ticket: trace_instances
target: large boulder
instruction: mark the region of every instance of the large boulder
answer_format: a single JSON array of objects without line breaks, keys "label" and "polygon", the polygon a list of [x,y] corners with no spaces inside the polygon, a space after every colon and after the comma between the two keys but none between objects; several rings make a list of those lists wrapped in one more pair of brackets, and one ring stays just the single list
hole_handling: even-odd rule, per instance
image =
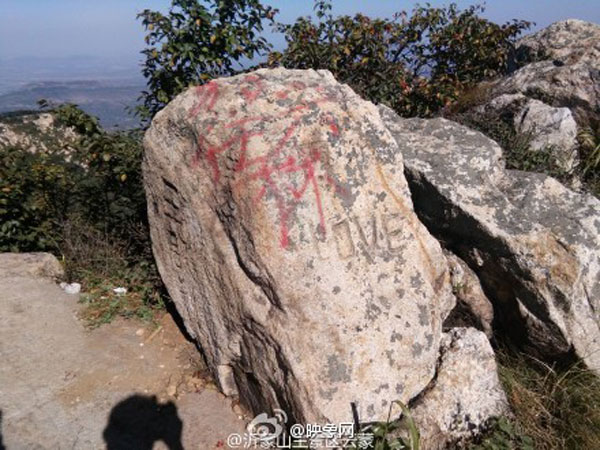
[{"label": "large boulder", "polygon": [[223,79],[184,92],[156,116],[145,137],[144,180],[147,193],[153,248],[161,275],[192,337],[199,343],[223,393],[236,396],[256,414],[282,408],[297,422],[349,421],[352,401],[357,404],[361,421],[385,420],[390,400],[408,401],[424,390],[434,376],[442,334],[442,322],[455,304],[443,251],[415,215],[398,145],[386,128],[375,105],[360,99],[349,87],[337,83],[329,72],[275,69]]},{"label": "large boulder", "polygon": [[501,147],[482,134],[445,119],[401,119],[386,107],[380,107],[380,112],[403,153],[407,178],[411,187],[415,208],[423,222],[477,273],[488,296],[495,304],[496,315],[514,338],[539,355],[549,358],[569,357],[574,353],[585,361],[590,368],[600,372],[600,201],[594,197],[573,192],[552,178],[539,174],[504,170]]}]

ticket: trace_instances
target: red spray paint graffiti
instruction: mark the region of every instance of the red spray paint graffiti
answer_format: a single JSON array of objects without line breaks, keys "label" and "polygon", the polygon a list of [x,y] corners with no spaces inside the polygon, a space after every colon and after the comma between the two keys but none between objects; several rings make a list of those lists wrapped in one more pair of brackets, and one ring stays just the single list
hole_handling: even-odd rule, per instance
[{"label": "red spray paint graffiti", "polygon": [[214,107],[219,96],[219,88],[217,82],[212,81],[202,86],[195,87],[195,92],[197,99],[195,106],[190,110],[189,117],[194,117],[204,110],[211,111]]},{"label": "red spray paint graffiti", "polygon": [[[311,143],[298,149],[297,155],[284,157],[282,153],[288,148],[298,127],[309,110],[320,103],[332,101],[323,94],[321,97],[289,108],[284,115],[293,119],[291,124],[286,127],[277,142],[266,154],[254,157],[250,156],[250,143],[253,138],[263,135],[261,131],[252,131],[248,129],[249,125],[267,121],[273,118],[265,116],[258,116],[242,119],[229,124],[226,128],[232,129],[232,135],[224,141],[217,144],[211,143],[207,137],[214,130],[213,126],[207,127],[199,138],[199,146],[192,159],[192,166],[197,166],[203,157],[211,169],[214,183],[220,183],[222,174],[219,165],[219,154],[238,150],[239,156],[233,172],[244,175],[236,180],[237,185],[242,184],[257,183],[260,187],[253,200],[259,201],[268,195],[275,199],[280,223],[280,244],[283,249],[289,246],[289,220],[301,201],[306,197],[308,191],[312,190],[318,213],[319,231],[324,236],[326,232],[321,190],[318,180],[319,167],[324,173],[324,180],[337,194],[345,195],[345,191],[328,172],[323,160],[324,155],[319,147],[319,143]],[[203,111],[212,111],[219,97],[219,89],[217,83],[210,83],[196,90],[198,100],[190,112],[190,116],[194,116]],[[251,103],[264,94],[264,85],[259,76],[249,75],[244,80],[245,84],[240,91],[246,102]],[[323,120],[332,135],[338,137],[340,133],[339,127],[334,117],[327,114]],[[277,91],[276,98],[286,98],[291,90],[299,90],[307,88],[302,82],[290,83],[289,90]],[[293,180],[297,178],[301,179],[294,185]]]}]

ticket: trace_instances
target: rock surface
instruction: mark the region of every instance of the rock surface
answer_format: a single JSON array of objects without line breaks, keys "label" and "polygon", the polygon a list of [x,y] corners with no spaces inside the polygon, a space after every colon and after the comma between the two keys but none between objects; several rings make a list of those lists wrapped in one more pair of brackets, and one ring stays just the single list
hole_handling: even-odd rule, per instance
[{"label": "rock surface", "polygon": [[477,276],[466,263],[451,252],[445,251],[449,266],[451,275],[451,282],[453,287],[453,291],[457,299],[457,303],[455,307],[447,318],[444,324],[447,327],[472,327],[484,332],[488,338],[492,338],[492,325],[494,314],[492,304],[483,291],[482,287]]},{"label": "rock surface", "polygon": [[184,92],[156,116],[145,138],[144,177],[148,199],[153,248],[161,275],[191,335],[199,342],[224,394],[238,396],[255,414],[283,408],[293,420],[307,423],[349,421],[351,402],[356,402],[362,422],[385,419],[390,399],[408,401],[423,390],[434,375],[444,319],[454,304],[446,263],[439,244],[416,218],[403,171],[402,155],[374,105],[359,98],[351,89],[336,82],[329,72],[275,69],[219,80]]},{"label": "rock surface", "polygon": [[578,142],[577,137],[578,131],[577,124],[570,109],[565,107],[553,107],[535,99],[529,98],[522,94],[504,94],[493,99],[477,109],[484,113],[493,114],[511,121],[516,132],[530,135],[530,149],[535,151],[548,150],[553,154],[556,165],[566,172],[573,171],[578,161]]},{"label": "rock surface", "polygon": [[428,450],[455,448],[458,444],[466,442],[484,430],[488,424],[490,417],[498,417],[510,414],[508,403],[497,373],[494,352],[484,333],[471,328],[456,328],[444,334],[441,343],[441,357],[434,386],[415,402],[411,413],[423,437],[421,447]]},{"label": "rock surface", "polygon": [[504,170],[501,147],[481,134],[444,119],[400,119],[386,107],[380,107],[382,116],[398,143],[403,156],[416,210],[424,223],[476,272],[490,298],[495,304],[495,311],[512,335],[523,341],[531,350],[549,358],[567,356],[573,351],[591,368],[600,372],[600,207],[600,201],[592,196],[574,193],[553,179],[544,175]]},{"label": "rock surface", "polygon": [[600,25],[574,19],[570,19],[552,24],[552,25],[519,41],[517,52],[547,59],[528,64],[516,71],[510,76],[500,81],[496,89],[503,93],[522,93],[555,106],[573,107],[584,114],[600,115]]}]

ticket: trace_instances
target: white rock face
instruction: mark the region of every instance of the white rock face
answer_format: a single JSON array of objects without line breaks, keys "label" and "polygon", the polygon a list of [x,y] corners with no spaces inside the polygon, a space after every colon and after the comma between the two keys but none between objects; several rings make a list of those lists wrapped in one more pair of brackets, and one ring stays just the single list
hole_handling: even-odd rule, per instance
[{"label": "white rock face", "polygon": [[78,137],[73,128],[68,128],[58,124],[54,116],[50,113],[31,113],[9,119],[0,119],[0,146],[15,146],[23,148],[32,153],[41,152],[56,152],[68,148],[77,141]]},{"label": "white rock face", "polygon": [[493,302],[507,331],[531,350],[547,358],[567,357],[573,351],[592,369],[600,372],[600,201],[590,195],[578,194],[568,189],[552,178],[539,174],[505,170],[502,161],[502,151],[497,144],[480,133],[446,120],[399,119],[389,108],[381,107],[380,112],[402,151],[415,206],[421,220],[475,271]]},{"label": "white rock face", "polygon": [[558,108],[547,105],[539,100],[529,99],[515,119],[515,125],[519,131],[531,133],[533,137],[530,145],[533,150],[541,150],[551,147],[557,156],[558,162],[562,168],[568,171],[573,169],[577,161],[577,124],[570,109],[565,107]]},{"label": "white rock face", "polygon": [[477,109],[483,112],[493,111],[501,115],[509,111],[515,131],[528,134],[531,138],[530,146],[531,150],[547,150],[553,153],[557,165],[565,171],[569,172],[574,169],[578,161],[578,155],[577,124],[570,109],[565,107],[552,107],[538,100],[529,98],[522,94],[504,94],[492,99],[489,103]]},{"label": "white rock face", "polygon": [[539,55],[543,52],[552,59],[569,59],[575,53],[587,55],[593,49],[598,49],[600,34],[600,25],[582,20],[576,19],[567,19],[565,20],[556,22],[541,30],[521,38],[517,43],[518,51],[522,52],[526,52],[532,55]]},{"label": "white rock face", "polygon": [[153,247],[161,275],[189,331],[205,352],[208,364],[226,395],[237,395],[255,414],[283,408],[293,420],[307,423],[349,421],[351,401],[357,404],[362,421],[385,420],[390,400],[409,401],[426,387],[434,375],[444,320],[454,305],[446,262],[439,245],[416,217],[403,170],[402,155],[374,105],[359,98],[351,89],[336,82],[329,72],[275,69],[218,80],[183,93],[157,115],[145,137],[144,178],[147,192]]},{"label": "white rock face", "polygon": [[456,328],[444,334],[441,343],[441,357],[434,386],[418,399],[412,411],[412,415],[423,437],[421,447],[428,450],[453,448],[475,436],[487,426],[490,417],[497,417],[510,414],[508,403],[497,373],[494,353],[484,333],[471,328]]}]

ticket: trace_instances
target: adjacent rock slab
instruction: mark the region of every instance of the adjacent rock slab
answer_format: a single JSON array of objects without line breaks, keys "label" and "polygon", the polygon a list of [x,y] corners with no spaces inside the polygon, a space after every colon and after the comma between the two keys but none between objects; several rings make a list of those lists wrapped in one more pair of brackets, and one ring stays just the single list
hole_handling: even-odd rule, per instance
[{"label": "adjacent rock slab", "polygon": [[381,112],[388,127],[396,139],[405,160],[405,169],[418,215],[430,229],[475,270],[507,331],[542,356],[553,358],[570,355],[572,350],[593,369],[600,372],[600,201],[594,197],[573,192],[552,178],[539,174],[504,170],[501,147],[482,134],[444,119],[400,119],[389,109],[381,107]]},{"label": "adjacent rock slab", "polygon": [[374,105],[361,99],[349,87],[338,84],[329,72],[275,69],[219,80],[184,92],[156,116],[145,138],[144,178],[148,199],[153,248],[161,275],[189,331],[203,349],[210,368],[226,395],[237,395],[255,414],[281,408],[295,421],[349,421],[351,401],[357,403],[362,421],[385,420],[390,400],[408,401],[422,391],[434,374],[444,319],[454,304],[446,263],[439,244],[416,218],[403,169],[402,155]]},{"label": "adjacent rock slab", "polygon": [[434,385],[417,400],[411,413],[423,437],[421,444],[422,448],[430,450],[452,448],[471,439],[486,428],[491,418],[510,414],[509,406],[498,376],[494,352],[485,334],[472,328],[456,328],[444,334],[441,343],[441,357]]}]

